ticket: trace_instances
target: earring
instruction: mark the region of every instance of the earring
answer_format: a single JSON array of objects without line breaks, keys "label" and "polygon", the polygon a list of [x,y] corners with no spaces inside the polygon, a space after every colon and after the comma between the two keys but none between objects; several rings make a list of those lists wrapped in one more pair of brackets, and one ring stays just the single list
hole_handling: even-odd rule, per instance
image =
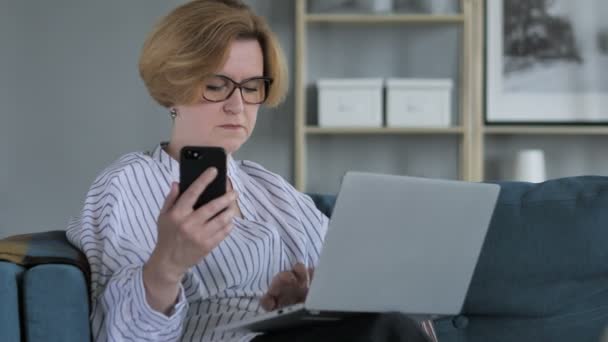
[{"label": "earring", "polygon": [[171,108],[169,114],[169,116],[173,119],[175,119],[177,116],[177,109],[173,108]]}]

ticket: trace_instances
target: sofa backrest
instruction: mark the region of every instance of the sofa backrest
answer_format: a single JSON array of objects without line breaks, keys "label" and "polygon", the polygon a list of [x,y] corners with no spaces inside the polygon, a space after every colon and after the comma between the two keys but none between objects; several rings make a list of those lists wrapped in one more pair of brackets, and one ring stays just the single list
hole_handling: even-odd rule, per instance
[{"label": "sofa backrest", "polygon": [[608,321],[608,177],[587,176],[557,179],[538,184],[519,182],[502,182],[500,195],[471,285],[464,310],[470,314],[518,315],[543,317],[576,312],[582,310],[598,309]]}]

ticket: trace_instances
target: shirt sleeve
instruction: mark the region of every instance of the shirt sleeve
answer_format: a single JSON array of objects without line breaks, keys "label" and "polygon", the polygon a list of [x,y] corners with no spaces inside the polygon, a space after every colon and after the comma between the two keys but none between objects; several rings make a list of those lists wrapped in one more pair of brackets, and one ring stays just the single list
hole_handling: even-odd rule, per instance
[{"label": "shirt sleeve", "polygon": [[115,184],[115,180],[98,178],[87,194],[84,206],[80,216],[72,220],[67,230],[68,239],[86,255],[91,269],[91,322],[94,341],[179,341],[188,305],[185,296],[183,286],[180,285],[180,294],[172,311],[169,316],[154,310],[147,303],[142,273],[144,263],[148,260],[151,250],[140,243],[136,236],[125,231],[125,218],[120,188]]}]

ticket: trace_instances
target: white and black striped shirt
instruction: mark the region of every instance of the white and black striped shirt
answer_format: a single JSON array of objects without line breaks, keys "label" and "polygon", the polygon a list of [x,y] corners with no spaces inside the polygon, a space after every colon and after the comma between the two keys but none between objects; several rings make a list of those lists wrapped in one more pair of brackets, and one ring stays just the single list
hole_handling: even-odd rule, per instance
[{"label": "white and black striped shirt", "polygon": [[234,218],[234,228],[229,236],[201,262],[190,270],[182,281],[179,299],[169,317],[155,311],[146,302],[142,276],[142,267],[152,252],[157,240],[157,218],[171,183],[179,181],[179,164],[166,153],[160,144],[152,153],[131,153],[124,156],[105,169],[96,179],[89,190],[80,216],[71,220],[67,232],[68,239],[86,254],[91,268],[92,313],[91,318],[94,341],[191,341],[248,340],[255,336],[213,332],[215,327],[262,313],[259,300],[266,292],[273,276],[282,271],[290,270],[295,263],[305,261],[308,266],[316,266],[329,220],[315,206],[309,197],[297,191],[281,177],[252,162],[228,160],[228,175],[238,196],[238,203],[244,218]]}]

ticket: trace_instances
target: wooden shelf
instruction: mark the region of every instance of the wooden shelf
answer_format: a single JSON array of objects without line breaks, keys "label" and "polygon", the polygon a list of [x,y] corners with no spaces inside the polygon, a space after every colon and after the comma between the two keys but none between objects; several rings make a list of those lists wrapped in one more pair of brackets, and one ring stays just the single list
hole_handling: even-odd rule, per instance
[{"label": "wooden shelf", "polygon": [[402,128],[384,127],[338,127],[334,128],[313,126],[307,126],[305,130],[307,134],[323,135],[324,134],[330,135],[337,134],[346,134],[350,135],[354,134],[369,135],[396,134],[410,134],[414,135],[431,134],[439,135],[443,134],[450,135],[458,135],[463,133],[464,129],[461,127],[449,127],[445,128],[437,127],[406,127]]},{"label": "wooden shelf", "polygon": [[502,135],[530,135],[534,134],[539,135],[608,135],[608,126],[566,126],[568,125],[560,126],[537,126],[524,125],[520,126],[485,126],[483,130],[485,134]]},{"label": "wooden shelf", "polygon": [[[482,93],[483,50],[484,14],[483,6],[486,0],[453,0],[459,4],[460,12],[442,14],[393,12],[395,13],[332,12],[312,13],[307,11],[310,0],[295,0],[295,64],[294,92],[295,96],[294,141],[294,184],[296,188],[303,191],[307,190],[307,176],[309,172],[307,147],[310,141],[317,140],[321,137],[349,138],[347,142],[370,137],[380,139],[379,143],[400,144],[395,141],[384,141],[383,137],[406,137],[421,138],[446,137],[450,140],[458,140],[457,159],[458,179],[478,181],[482,179],[482,149],[477,143],[484,143],[480,117],[480,102],[477,95]],[[348,31],[352,29],[366,29],[382,25],[389,27],[404,25],[438,27],[445,28],[458,34],[457,43],[460,62],[457,69],[459,84],[455,85],[459,106],[457,110],[457,127],[322,127],[307,125],[308,113],[308,77],[312,75],[308,70],[308,63],[309,52],[317,53],[309,50],[310,39],[318,39],[316,30],[326,25],[341,26]],[[397,55],[398,50],[382,52]],[[353,42],[357,42],[357,36],[352,35]],[[346,73],[341,77],[348,77],[351,73]],[[326,76],[322,73],[314,78]],[[438,51],[444,47],[437,46]]]},{"label": "wooden shelf", "polygon": [[311,23],[349,23],[358,24],[365,23],[372,24],[395,23],[428,24],[451,24],[464,23],[465,19],[464,15],[460,14],[448,15],[411,14],[388,14],[384,15],[380,14],[307,14],[305,17],[305,21]]}]

